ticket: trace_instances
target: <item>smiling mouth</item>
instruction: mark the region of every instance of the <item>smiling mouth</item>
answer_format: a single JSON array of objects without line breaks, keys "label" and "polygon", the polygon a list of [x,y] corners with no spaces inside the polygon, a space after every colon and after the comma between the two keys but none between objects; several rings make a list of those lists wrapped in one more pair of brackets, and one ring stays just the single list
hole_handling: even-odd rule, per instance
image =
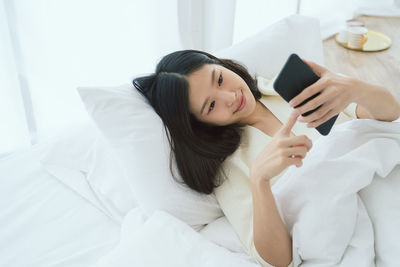
[{"label": "smiling mouth", "polygon": [[245,98],[243,92],[241,91],[242,92],[240,101],[239,105],[234,113],[235,113],[241,110],[242,109],[243,109],[245,102]]}]

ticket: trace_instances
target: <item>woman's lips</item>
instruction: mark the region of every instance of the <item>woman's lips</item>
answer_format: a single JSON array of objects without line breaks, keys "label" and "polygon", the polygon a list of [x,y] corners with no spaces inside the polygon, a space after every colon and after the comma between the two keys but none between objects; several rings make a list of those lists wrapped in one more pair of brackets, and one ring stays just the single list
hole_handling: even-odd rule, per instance
[{"label": "woman's lips", "polygon": [[235,113],[243,109],[246,103],[246,99],[243,93],[242,92],[242,96],[240,104],[238,108],[235,112]]}]

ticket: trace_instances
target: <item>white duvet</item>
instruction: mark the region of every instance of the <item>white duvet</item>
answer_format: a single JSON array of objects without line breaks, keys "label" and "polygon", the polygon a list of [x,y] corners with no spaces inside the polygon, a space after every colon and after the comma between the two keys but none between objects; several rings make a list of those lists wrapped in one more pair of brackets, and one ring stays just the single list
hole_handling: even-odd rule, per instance
[{"label": "white duvet", "polygon": [[[289,168],[272,189],[282,216],[293,239],[293,258],[294,266],[398,266],[397,257],[400,252],[398,241],[400,237],[400,206],[400,121],[390,123],[371,120],[355,120],[336,126],[328,136],[319,138],[314,144],[301,168]],[[124,219],[119,245],[96,264],[97,267],[116,266],[257,266],[241,253],[233,253],[207,240],[187,225],[165,212],[156,212],[148,219],[144,218],[138,209],[130,212]]]},{"label": "white duvet", "polygon": [[132,266],[155,267],[161,266],[168,267],[214,267],[218,266],[245,267],[257,267],[258,265],[252,261],[250,257],[242,253],[234,253],[209,241],[182,221],[163,211],[156,211],[147,219],[142,211],[138,207],[128,213],[123,222],[122,227],[120,241],[119,245],[92,267],[128,267]]},{"label": "white duvet", "polygon": [[273,192],[281,214],[293,241],[293,258],[295,266],[399,266],[398,257],[400,250],[399,240],[400,232],[400,121],[386,122],[365,119],[350,121],[336,126],[328,136],[319,138],[313,145],[312,149],[304,160],[301,168],[289,168],[273,187]]}]

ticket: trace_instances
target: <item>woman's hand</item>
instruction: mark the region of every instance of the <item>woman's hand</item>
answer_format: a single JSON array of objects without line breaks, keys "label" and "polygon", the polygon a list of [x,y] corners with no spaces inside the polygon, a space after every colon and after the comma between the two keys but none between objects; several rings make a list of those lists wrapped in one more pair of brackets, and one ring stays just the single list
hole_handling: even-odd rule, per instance
[{"label": "woman's hand", "polygon": [[302,160],[306,155],[306,153],[312,148],[312,141],[306,135],[296,136],[290,136],[291,131],[300,113],[294,112],[278,131],[267,145],[260,153],[252,164],[250,171],[250,178],[252,181],[265,180],[269,180],[280,173],[291,165],[295,165],[298,167],[302,167]]},{"label": "woman's hand", "polygon": [[[320,108],[307,116],[300,116],[298,120],[301,122],[308,123],[306,127],[316,127],[322,124],[342,111],[354,100],[355,95],[355,91],[351,89],[355,87],[356,80],[352,78],[336,74],[313,62],[311,62],[301,59],[306,63],[307,63],[311,68],[320,78],[319,80],[302,91],[299,95],[292,99],[289,103],[291,107],[294,107],[302,114],[315,109],[320,106]],[[313,99],[299,107],[296,106],[300,104],[305,100],[320,92],[320,94]]]}]

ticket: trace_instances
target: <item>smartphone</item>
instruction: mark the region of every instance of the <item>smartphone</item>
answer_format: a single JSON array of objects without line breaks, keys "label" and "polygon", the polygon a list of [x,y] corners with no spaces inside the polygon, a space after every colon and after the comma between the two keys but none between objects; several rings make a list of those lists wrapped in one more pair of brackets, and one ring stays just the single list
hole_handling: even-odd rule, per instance
[{"label": "smartphone", "polygon": [[[284,65],[282,69],[275,80],[273,86],[275,90],[285,101],[289,102],[293,98],[300,94],[303,90],[314,83],[319,80],[320,77],[304,62],[300,58],[297,54],[291,54]],[[337,115],[315,128],[319,133],[323,135],[328,135],[336,120],[338,116]],[[295,108],[299,107],[305,104],[309,101],[318,96],[320,93],[320,92],[306,99],[301,103],[296,106]],[[304,116],[304,117],[309,115],[320,108],[320,105],[319,107],[304,113],[300,115]]]}]

